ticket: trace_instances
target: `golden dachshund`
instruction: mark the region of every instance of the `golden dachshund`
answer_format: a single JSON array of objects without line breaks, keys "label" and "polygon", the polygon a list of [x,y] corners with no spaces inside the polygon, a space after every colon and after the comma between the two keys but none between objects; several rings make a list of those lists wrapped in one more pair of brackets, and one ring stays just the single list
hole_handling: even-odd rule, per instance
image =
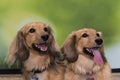
[{"label": "golden dachshund", "polygon": [[53,35],[52,29],[47,25],[41,22],[32,22],[23,26],[18,32],[9,49],[9,52],[7,56],[7,60],[10,66],[14,64],[17,60],[21,65],[21,69],[25,78],[25,80],[63,80],[64,78],[64,66],[59,63],[60,59],[61,61],[60,55],[60,51],[56,42]]},{"label": "golden dachshund", "polygon": [[65,58],[68,62],[68,63],[65,74],[65,80],[111,80],[111,71],[110,66],[107,61],[104,53],[103,45],[103,41],[102,37],[101,32],[97,32],[96,30],[87,28],[82,29],[77,31],[72,32],[68,37],[62,46],[61,50],[62,52],[63,54],[64,52]]}]

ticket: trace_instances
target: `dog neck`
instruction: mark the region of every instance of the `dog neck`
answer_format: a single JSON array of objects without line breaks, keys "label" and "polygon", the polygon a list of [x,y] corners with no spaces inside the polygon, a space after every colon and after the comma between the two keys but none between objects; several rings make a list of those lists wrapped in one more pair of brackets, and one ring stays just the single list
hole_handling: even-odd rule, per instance
[{"label": "dog neck", "polygon": [[50,59],[49,55],[41,55],[37,53],[33,52],[35,53],[32,53],[32,50],[29,57],[23,64],[23,65],[27,71],[32,71],[33,69],[36,70],[40,70],[41,71],[46,68],[47,69],[50,64]]}]

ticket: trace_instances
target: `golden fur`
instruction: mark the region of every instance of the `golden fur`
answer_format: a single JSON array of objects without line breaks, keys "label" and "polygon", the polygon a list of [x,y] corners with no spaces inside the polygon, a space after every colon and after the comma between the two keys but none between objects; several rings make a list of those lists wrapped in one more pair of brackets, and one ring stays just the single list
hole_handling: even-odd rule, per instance
[{"label": "golden fur", "polygon": [[[105,57],[103,47],[103,41],[102,37],[101,32],[96,32],[96,30],[92,29],[84,28],[86,29],[82,29],[77,31],[72,32],[68,37],[62,46],[61,50],[63,54],[64,52],[65,57],[68,62],[68,63],[65,74],[65,80],[88,80],[89,77],[94,77],[94,80],[111,80],[111,70],[109,65]],[[97,51],[98,54],[99,52],[102,57],[102,59],[100,63],[96,61],[96,64],[95,61],[93,59],[95,55],[93,53],[91,50]],[[85,51],[88,50],[87,52]],[[103,63],[102,61],[103,59]]]},{"label": "golden fur", "polygon": [[[25,78],[25,80],[29,80],[30,77],[34,76],[38,78],[40,79],[38,80],[63,80],[64,76],[64,67],[62,65],[58,64],[60,60],[60,51],[56,42],[53,35],[52,30],[49,26],[43,23],[39,22],[31,22],[33,23],[29,23],[22,27],[18,32],[9,49],[9,54],[8,52],[7,58],[6,58],[10,66],[14,64],[18,60],[21,65],[21,67],[23,74]],[[34,75],[33,75],[35,70],[43,71],[41,73],[37,73]]]}]

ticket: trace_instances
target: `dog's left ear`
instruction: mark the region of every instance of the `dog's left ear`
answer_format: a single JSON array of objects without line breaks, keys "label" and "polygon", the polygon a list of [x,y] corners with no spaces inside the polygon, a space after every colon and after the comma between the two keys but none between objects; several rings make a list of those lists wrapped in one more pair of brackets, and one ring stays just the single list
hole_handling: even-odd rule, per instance
[{"label": "dog's left ear", "polygon": [[[51,56],[51,63],[53,63],[57,62],[63,58],[60,53],[60,49],[54,37],[52,29],[49,27],[48,26],[49,32],[49,33],[51,36],[51,42],[49,48],[49,52]],[[56,60],[57,60],[57,61],[56,62]]]},{"label": "dog's left ear", "polygon": [[53,55],[55,55],[59,57],[59,55],[58,55],[60,51],[57,43],[54,38],[52,42],[50,49],[51,48],[50,50]]},{"label": "dog's left ear", "polygon": [[[107,60],[105,56],[104,47],[104,39],[100,49],[100,52],[104,62],[107,62]],[[100,36],[98,37],[101,37],[102,40],[102,32],[97,32]]]}]

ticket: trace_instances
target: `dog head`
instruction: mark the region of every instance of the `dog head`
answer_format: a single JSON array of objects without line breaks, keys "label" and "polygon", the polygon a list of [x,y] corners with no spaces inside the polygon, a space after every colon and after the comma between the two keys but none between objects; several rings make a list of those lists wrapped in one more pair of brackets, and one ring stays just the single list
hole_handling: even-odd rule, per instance
[{"label": "dog head", "polygon": [[44,55],[44,54],[52,56],[52,61],[56,56],[60,56],[57,54],[59,53],[59,49],[57,44],[54,38],[52,30],[49,26],[43,23],[39,22],[31,22],[33,23],[29,23],[22,27],[18,32],[15,38],[10,47],[9,52],[7,56],[7,60],[10,64],[11,65],[17,60],[22,61],[26,61],[24,60],[28,59],[29,55],[31,51],[35,53],[38,53],[40,55]]},{"label": "dog head", "polygon": [[103,41],[102,37],[101,32],[95,32],[97,31],[93,29],[89,29],[85,28],[86,29],[82,29],[77,31],[72,32],[72,34],[70,34],[64,43],[61,49],[64,54],[65,54],[66,58],[69,62],[75,62],[77,60],[78,56],[79,55],[83,55],[89,58],[94,60],[95,62],[95,63],[99,64],[103,63],[104,60],[105,62],[104,54],[103,45]]}]

